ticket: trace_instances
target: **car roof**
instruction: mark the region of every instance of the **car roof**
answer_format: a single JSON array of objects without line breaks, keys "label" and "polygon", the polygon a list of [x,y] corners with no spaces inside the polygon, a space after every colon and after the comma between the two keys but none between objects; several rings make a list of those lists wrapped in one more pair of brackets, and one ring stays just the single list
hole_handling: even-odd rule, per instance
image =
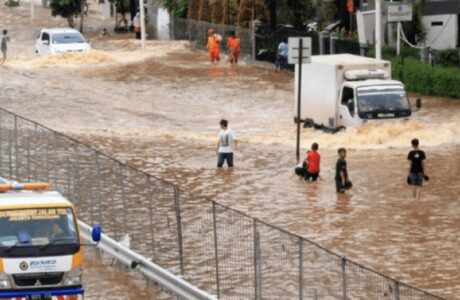
[{"label": "car roof", "polygon": [[72,28],[44,28],[40,31],[43,32],[45,32],[53,34],[56,33],[76,33],[80,34],[81,33],[77,30]]},{"label": "car roof", "polygon": [[28,208],[51,207],[72,207],[72,204],[59,193],[56,191],[32,191],[23,190],[19,191],[11,191],[0,193],[0,209],[19,209]]}]

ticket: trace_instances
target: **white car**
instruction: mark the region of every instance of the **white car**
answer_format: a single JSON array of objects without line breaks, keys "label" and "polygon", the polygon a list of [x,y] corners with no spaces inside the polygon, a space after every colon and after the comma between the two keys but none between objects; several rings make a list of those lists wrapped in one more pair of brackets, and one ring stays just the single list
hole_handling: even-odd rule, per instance
[{"label": "white car", "polygon": [[36,41],[35,48],[35,52],[39,54],[56,54],[66,52],[82,52],[90,50],[91,48],[90,44],[86,41],[80,32],[74,29],[68,28],[45,28],[40,31],[40,35]]}]

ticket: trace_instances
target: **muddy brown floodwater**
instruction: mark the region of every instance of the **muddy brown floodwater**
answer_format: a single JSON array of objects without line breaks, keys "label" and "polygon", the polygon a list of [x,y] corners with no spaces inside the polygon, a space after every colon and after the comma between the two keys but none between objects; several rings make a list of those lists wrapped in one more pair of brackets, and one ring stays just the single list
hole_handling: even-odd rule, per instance
[{"label": "muddy brown floodwater", "polygon": [[[19,52],[0,72],[1,106],[85,141],[104,152],[150,173],[178,184],[184,189],[211,198],[273,224],[301,235],[345,256],[388,275],[451,299],[460,299],[460,204],[459,200],[460,182],[460,100],[423,97],[424,107],[409,120],[369,124],[332,135],[310,129],[302,130],[302,149],[306,149],[312,142],[319,142],[322,159],[321,181],[307,185],[293,176],[295,161],[295,127],[293,123],[293,77],[289,74],[274,73],[271,69],[255,67],[244,63],[231,69],[225,60],[220,65],[210,66],[204,53],[190,48],[186,42],[148,42],[146,51],[139,51],[137,42],[121,37],[93,40],[95,51],[82,55],[75,54],[55,57],[36,57],[25,51],[31,42],[26,20],[19,20],[20,28],[11,46]],[[407,154],[412,137],[418,137],[428,157],[427,166],[431,179],[424,188],[421,201],[415,203],[405,182],[408,169]],[[215,144],[220,118],[228,118],[240,141],[234,170],[216,170]],[[338,197],[335,192],[333,178],[337,147],[349,148],[348,165],[355,188],[349,194]],[[14,13],[1,11],[0,16],[14,24]]]}]

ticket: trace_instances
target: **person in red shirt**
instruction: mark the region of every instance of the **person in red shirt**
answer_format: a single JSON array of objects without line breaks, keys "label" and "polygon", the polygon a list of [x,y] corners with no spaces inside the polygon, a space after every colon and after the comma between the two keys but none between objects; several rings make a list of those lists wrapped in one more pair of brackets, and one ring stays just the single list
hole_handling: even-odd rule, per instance
[{"label": "person in red shirt", "polygon": [[305,177],[306,180],[310,180],[315,181],[318,179],[320,170],[320,155],[318,151],[319,147],[317,143],[313,143],[311,147],[311,150],[307,151],[307,155],[305,161],[307,165],[307,171]]}]

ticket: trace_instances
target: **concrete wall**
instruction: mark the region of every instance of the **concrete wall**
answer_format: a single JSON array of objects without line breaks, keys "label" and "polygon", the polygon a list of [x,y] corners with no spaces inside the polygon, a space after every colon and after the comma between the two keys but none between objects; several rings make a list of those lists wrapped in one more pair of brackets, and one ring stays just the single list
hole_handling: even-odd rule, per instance
[{"label": "concrete wall", "polygon": [[436,49],[440,50],[441,49],[456,48],[458,44],[458,15],[454,14],[449,15],[440,15],[424,16],[422,20],[425,29],[427,33],[426,38],[426,46]]},{"label": "concrete wall", "polygon": [[168,12],[158,0],[149,0],[146,5],[147,9],[147,17],[148,21],[146,26],[148,38],[151,39],[166,40],[170,40],[170,16]]}]

